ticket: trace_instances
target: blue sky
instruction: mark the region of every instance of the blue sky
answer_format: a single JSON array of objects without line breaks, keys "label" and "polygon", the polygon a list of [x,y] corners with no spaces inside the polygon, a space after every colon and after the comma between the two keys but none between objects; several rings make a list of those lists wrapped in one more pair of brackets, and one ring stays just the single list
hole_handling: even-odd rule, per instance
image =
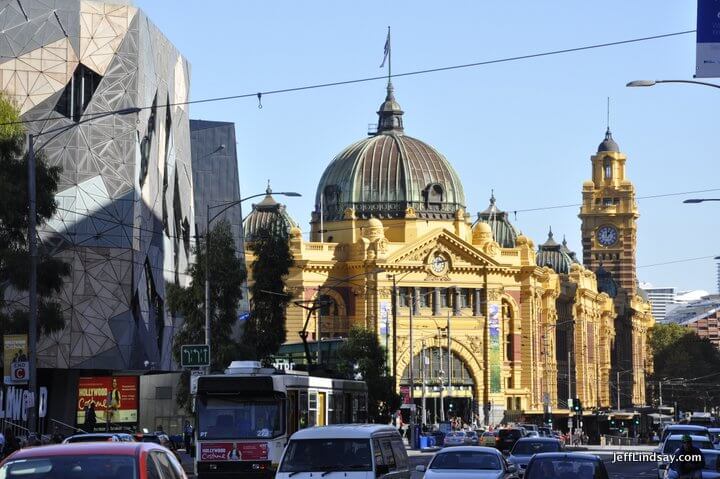
[{"label": "blue sky", "polygon": [[[395,79],[396,97],[405,111],[405,132],[430,143],[448,158],[462,178],[470,213],[485,209],[492,187],[502,209],[515,210],[580,202],[582,182],[590,178],[590,158],[603,138],[606,122],[606,97],[612,97],[611,126],[614,137],[628,157],[627,170],[639,196],[720,188],[718,154],[720,90],[692,85],[660,85],[650,88],[625,88],[627,81],[638,79],[691,79],[695,68],[695,34],[508,63]],[[189,60],[192,66],[191,99],[257,92],[379,75],[387,26],[392,25],[393,73],[398,73],[695,29],[696,1],[607,0],[603,2],[555,1],[436,2],[424,1],[263,1],[210,0],[180,3],[174,0],[136,0],[140,6]],[[364,137],[384,96],[384,81],[371,82],[264,97],[262,110],[254,98],[192,106],[191,118],[235,122],[242,196],[262,192],[269,177],[275,190],[298,190],[304,197],[287,199],[289,211],[306,231],[318,181],[326,165],[348,144]],[[720,226],[720,203],[685,205],[680,197],[640,200],[638,274],[641,281],[687,289],[717,290],[713,259],[658,266],[647,265],[720,254],[716,236]],[[537,243],[544,242],[550,224],[557,238],[565,233],[570,247],[580,253],[580,224],[576,207],[517,214],[516,226]],[[686,197],[720,197],[720,191]]]}]

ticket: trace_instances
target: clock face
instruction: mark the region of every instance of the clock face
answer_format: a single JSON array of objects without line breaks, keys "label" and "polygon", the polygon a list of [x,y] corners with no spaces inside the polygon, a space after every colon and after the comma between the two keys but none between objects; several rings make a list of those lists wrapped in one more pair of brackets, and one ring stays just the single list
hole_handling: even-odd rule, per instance
[{"label": "clock face", "polygon": [[618,239],[618,234],[617,229],[611,226],[603,226],[597,230],[597,239],[600,244],[604,246],[608,246],[612,245],[616,243]]},{"label": "clock face", "polygon": [[440,273],[444,272],[447,266],[447,260],[441,255],[436,255],[433,259],[430,265],[432,271],[436,273]]}]

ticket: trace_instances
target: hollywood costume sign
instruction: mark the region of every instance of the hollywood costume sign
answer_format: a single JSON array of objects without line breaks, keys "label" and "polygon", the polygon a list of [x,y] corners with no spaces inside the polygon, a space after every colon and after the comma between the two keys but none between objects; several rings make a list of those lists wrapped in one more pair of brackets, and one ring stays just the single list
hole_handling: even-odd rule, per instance
[{"label": "hollywood costume sign", "polygon": [[0,389],[0,419],[19,421],[27,421],[29,409],[37,406],[37,417],[44,418],[47,413],[48,392],[46,387],[39,387],[39,399],[36,406],[34,394],[27,390],[19,387],[8,387],[4,390]]}]

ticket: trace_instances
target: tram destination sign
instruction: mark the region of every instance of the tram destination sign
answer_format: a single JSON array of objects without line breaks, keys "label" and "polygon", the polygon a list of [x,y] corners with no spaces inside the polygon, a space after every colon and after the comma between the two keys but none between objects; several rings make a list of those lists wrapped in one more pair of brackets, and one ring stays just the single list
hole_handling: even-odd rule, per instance
[{"label": "tram destination sign", "polygon": [[206,367],[210,365],[210,352],[209,345],[202,344],[200,345],[181,345],[181,367]]}]

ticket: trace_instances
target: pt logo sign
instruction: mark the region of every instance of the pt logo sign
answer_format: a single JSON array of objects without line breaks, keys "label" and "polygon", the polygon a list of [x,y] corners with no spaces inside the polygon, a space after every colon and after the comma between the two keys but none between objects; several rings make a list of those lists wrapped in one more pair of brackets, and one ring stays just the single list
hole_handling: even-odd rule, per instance
[{"label": "pt logo sign", "polygon": [[28,362],[12,362],[11,365],[11,373],[10,377],[13,384],[18,384],[27,383],[29,379],[29,366]]}]

